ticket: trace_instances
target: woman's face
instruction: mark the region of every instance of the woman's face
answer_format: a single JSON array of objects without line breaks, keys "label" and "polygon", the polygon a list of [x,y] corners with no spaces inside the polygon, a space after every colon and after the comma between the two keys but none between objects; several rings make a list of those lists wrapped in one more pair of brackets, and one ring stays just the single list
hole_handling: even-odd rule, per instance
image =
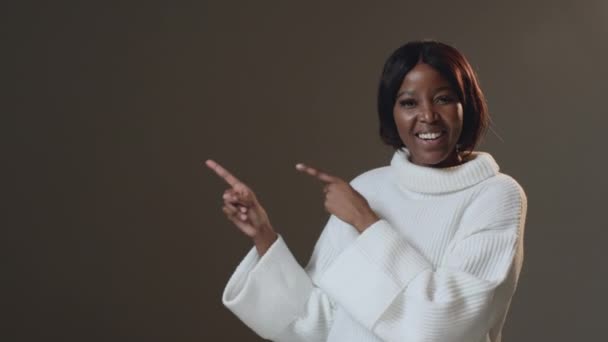
[{"label": "woman's face", "polygon": [[463,109],[456,93],[447,80],[437,71],[426,63],[419,63],[406,74],[397,95],[393,110],[394,118],[400,138],[410,152],[412,162],[418,165],[436,167],[447,167],[457,165],[461,162],[455,147],[462,131],[463,115]]}]

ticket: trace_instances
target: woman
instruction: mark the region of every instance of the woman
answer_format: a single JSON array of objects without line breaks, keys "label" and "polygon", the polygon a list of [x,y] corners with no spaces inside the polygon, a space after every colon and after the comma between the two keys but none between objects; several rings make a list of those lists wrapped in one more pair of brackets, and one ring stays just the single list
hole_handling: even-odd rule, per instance
[{"label": "woman", "polygon": [[385,63],[378,92],[378,108],[381,139],[396,150],[389,165],[365,172],[349,182],[299,163],[297,169],[324,182],[325,206],[331,215],[315,246],[309,263],[303,269],[290,252],[281,235],[275,232],[253,191],[212,160],[206,163],[231,186],[224,194],[224,212],[231,221],[254,241],[255,245],[236,268],[223,293],[223,303],[262,338],[278,341],[431,341],[496,342],[501,340],[501,331],[518,279],[523,259],[523,236],[527,205],[525,193],[514,179],[501,173],[491,154],[474,150],[486,129],[489,119],[485,101],[474,72],[464,56],[451,46],[435,41],[414,41],[406,44],[395,51]]}]

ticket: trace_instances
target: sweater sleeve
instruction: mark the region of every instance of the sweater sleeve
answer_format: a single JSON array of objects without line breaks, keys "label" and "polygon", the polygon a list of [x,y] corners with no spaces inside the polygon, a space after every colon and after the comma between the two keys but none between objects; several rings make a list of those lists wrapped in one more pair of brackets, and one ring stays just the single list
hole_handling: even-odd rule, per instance
[{"label": "sweater sleeve", "polygon": [[505,290],[500,285],[511,285],[513,272],[519,273],[523,249],[523,232],[527,203],[523,190],[515,182],[502,182],[480,194],[470,208],[466,222],[462,221],[461,233],[449,246],[441,264],[435,267],[400,233],[385,218],[376,221],[336,258],[320,279],[320,287],[359,322],[385,341],[480,341],[500,315],[497,311],[507,307],[513,292],[502,295],[497,295]]},{"label": "sweater sleeve", "polygon": [[263,338],[275,341],[326,341],[333,319],[336,304],[315,284],[318,277],[335,257],[337,253],[328,237],[330,231],[345,223],[331,215],[315,245],[310,260],[305,268],[301,267],[289,249],[281,234],[261,258],[253,246],[233,273],[224,290],[222,298],[223,304],[251,329]]}]

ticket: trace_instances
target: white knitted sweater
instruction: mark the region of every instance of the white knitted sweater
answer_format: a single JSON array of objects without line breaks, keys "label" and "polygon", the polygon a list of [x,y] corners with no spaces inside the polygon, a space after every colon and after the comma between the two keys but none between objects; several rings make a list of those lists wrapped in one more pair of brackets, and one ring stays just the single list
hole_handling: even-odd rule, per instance
[{"label": "white knitted sweater", "polygon": [[228,281],[222,299],[224,305],[261,337],[275,341],[320,341],[343,342],[374,341],[429,342],[500,342],[503,325],[518,279],[523,259],[523,238],[527,204],[526,194],[514,179],[502,173],[490,153],[474,152],[462,165],[441,169],[420,166],[409,162],[409,150],[403,148],[395,151],[389,166],[379,167],[358,176],[349,183],[367,199],[371,207],[381,219],[360,234],[350,225],[331,215],[318,240],[306,267],[302,268],[289,250],[281,234],[261,258],[253,246],[246,255]]}]

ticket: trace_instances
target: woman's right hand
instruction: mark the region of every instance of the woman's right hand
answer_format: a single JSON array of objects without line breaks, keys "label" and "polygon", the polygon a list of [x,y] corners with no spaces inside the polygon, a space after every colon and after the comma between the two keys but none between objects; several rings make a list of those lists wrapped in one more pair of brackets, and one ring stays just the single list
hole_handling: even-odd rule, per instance
[{"label": "woman's right hand", "polygon": [[213,160],[207,160],[206,165],[231,186],[224,191],[223,197],[224,203],[223,210],[229,220],[235,224],[243,233],[252,239],[257,248],[260,255],[263,255],[269,247],[273,244],[277,237],[269,221],[268,215],[259,202],[253,191],[250,188]]}]

